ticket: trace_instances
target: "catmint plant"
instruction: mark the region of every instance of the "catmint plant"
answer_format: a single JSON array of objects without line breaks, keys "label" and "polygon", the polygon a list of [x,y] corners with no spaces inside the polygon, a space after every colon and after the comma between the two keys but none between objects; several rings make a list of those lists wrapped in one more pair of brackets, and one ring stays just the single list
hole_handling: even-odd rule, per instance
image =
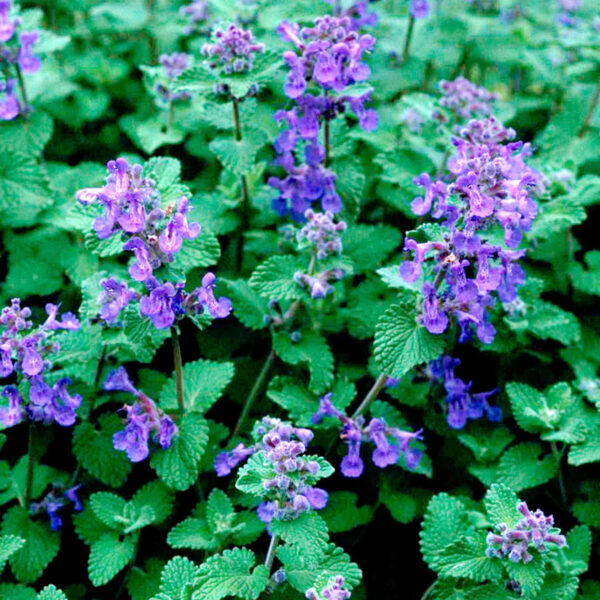
[{"label": "catmint plant", "polygon": [[423,453],[419,450],[411,447],[411,440],[422,440],[422,429],[413,433],[404,431],[396,427],[389,427],[383,418],[372,418],[367,424],[364,417],[359,414],[349,417],[332,403],[332,394],[328,393],[319,400],[319,411],[312,416],[312,423],[317,424],[325,417],[332,417],[338,420],[341,425],[340,438],[347,443],[347,454],[341,462],[340,467],[343,475],[350,478],[360,477],[364,469],[364,462],[360,455],[361,445],[365,442],[372,442],[375,447],[372,454],[372,462],[381,469],[391,465],[397,464],[402,454],[405,465],[410,470],[416,469]]},{"label": "catmint plant", "polygon": [[358,31],[366,27],[373,27],[377,25],[379,20],[377,12],[371,9],[371,5],[374,4],[373,0],[357,0],[348,5],[340,0],[323,0],[332,6],[332,11],[335,16],[346,16],[350,18],[352,28]]},{"label": "catmint plant", "polygon": [[[525,281],[525,274],[519,263],[526,251],[518,249],[524,232],[529,230],[538,210],[533,194],[540,181],[539,174],[524,162],[531,153],[529,144],[510,142],[516,134],[491,117],[483,120],[471,120],[460,132],[460,137],[452,140],[457,152],[447,162],[453,180],[448,185],[441,179],[434,181],[426,173],[415,179],[415,184],[425,187],[424,195],[415,199],[411,205],[413,212],[420,216],[430,213],[436,219],[443,219],[438,238],[421,243],[409,238],[405,242],[405,251],[413,253],[413,259],[402,264],[399,272],[406,282],[415,282],[421,278],[425,266],[431,266],[423,280],[422,322],[430,333],[440,334],[447,330],[452,315],[461,329],[461,340],[467,340],[473,327],[482,343],[489,344],[494,340],[495,330],[490,318],[490,312],[499,299],[503,303],[513,302],[517,296],[517,290]],[[489,229],[498,224],[504,231],[504,243],[500,245],[487,242],[478,231]],[[475,276],[468,277],[472,269]]]},{"label": "catmint plant", "polygon": [[[6,78],[4,82],[0,84],[0,120],[8,121],[14,119],[20,114],[27,115],[30,110],[24,76],[36,73],[41,68],[41,60],[34,52],[34,46],[39,40],[39,32],[23,29],[18,6],[13,4],[12,0],[0,0],[0,71]],[[20,93],[20,100],[15,92],[18,85]]]},{"label": "catmint plant", "polygon": [[355,114],[362,129],[373,132],[377,125],[377,113],[364,105],[371,100],[371,92],[367,91],[354,95],[347,88],[368,79],[370,71],[362,56],[373,48],[375,39],[368,34],[359,34],[351,29],[350,17],[326,16],[315,20],[314,26],[300,29],[298,24],[283,21],[277,29],[281,37],[295,46],[295,51],[289,50],[284,53],[283,58],[290,70],[284,88],[285,94],[295,102],[295,107],[288,111],[280,110],[275,115],[275,120],[288,126],[276,137],[275,148],[278,156],[274,164],[283,168],[288,174],[283,178],[271,177],[268,183],[280,193],[273,201],[273,209],[282,216],[289,212],[293,218],[300,220],[315,201],[319,201],[323,211],[338,213],[342,207],[341,198],[336,190],[336,175],[329,167],[331,150],[330,123],[338,115],[349,109]]},{"label": "catmint plant", "polygon": [[566,545],[566,537],[560,534],[560,530],[554,527],[554,519],[552,515],[547,516],[539,509],[532,513],[529,509],[526,502],[520,502],[517,506],[517,510],[522,514],[522,518],[518,521],[514,527],[509,527],[504,523],[498,523],[494,526],[498,533],[489,532],[486,538],[487,548],[486,552],[489,557],[508,558],[510,562],[527,564],[536,558],[529,550],[534,549],[541,554],[555,548],[559,548]]},{"label": "catmint plant", "polygon": [[51,530],[54,531],[61,529],[63,523],[61,515],[67,508],[72,506],[72,511],[79,512],[83,510],[83,505],[78,495],[81,484],[76,485],[65,489],[63,484],[59,483],[55,483],[47,494],[43,498],[40,502],[31,503],[29,510],[33,516],[46,513],[50,522]]},{"label": "catmint plant", "polygon": [[126,392],[132,394],[136,399],[133,405],[125,405],[122,409],[126,416],[126,428],[113,435],[113,445],[116,450],[125,451],[131,462],[139,462],[145,460],[149,454],[149,443],[151,433],[155,442],[163,449],[171,446],[173,438],[178,435],[178,428],[172,419],[156,406],[155,402],[133,385],[124,367],[120,367],[110,373],[103,385],[103,390]]}]

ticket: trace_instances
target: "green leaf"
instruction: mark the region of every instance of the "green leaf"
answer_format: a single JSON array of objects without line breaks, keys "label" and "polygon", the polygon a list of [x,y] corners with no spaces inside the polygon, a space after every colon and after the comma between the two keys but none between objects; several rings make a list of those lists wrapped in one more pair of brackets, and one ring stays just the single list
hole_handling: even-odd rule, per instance
[{"label": "green leaf", "polygon": [[133,565],[127,576],[127,590],[132,600],[147,600],[159,591],[160,585],[161,573],[164,566],[164,561],[155,558],[151,558],[145,561],[143,569]]},{"label": "green leaf", "polygon": [[279,536],[283,541],[292,546],[302,555],[306,556],[311,561],[320,559],[326,549],[328,540],[328,532],[326,523],[320,516],[313,512],[307,512],[290,521],[276,520],[271,521],[271,532]]},{"label": "green leaf", "polygon": [[121,118],[118,123],[135,145],[149,155],[153,153],[158,148],[164,145],[171,144],[178,144],[184,140],[185,133],[176,123],[169,127],[156,116],[143,120],[140,119],[134,115],[130,115]]},{"label": "green leaf", "polygon": [[9,557],[19,550],[27,541],[21,537],[14,535],[0,535],[0,573],[1,573]]},{"label": "green leaf", "polygon": [[375,357],[382,372],[391,377],[399,378],[415,366],[436,359],[444,350],[444,340],[442,336],[434,336],[416,321],[417,315],[416,308],[407,302],[391,306],[379,320],[376,329],[374,345],[375,351]]},{"label": "green leaf", "polygon": [[123,527],[123,523],[122,519],[125,513],[126,501],[115,494],[108,492],[98,492],[90,496],[90,505],[96,517],[108,527],[117,531],[121,531]]},{"label": "green leaf", "polygon": [[298,342],[293,341],[288,333],[278,333],[273,336],[273,348],[277,355],[285,362],[294,365],[307,361],[310,374],[310,389],[316,393],[322,393],[330,386],[333,380],[334,359],[326,339],[319,333],[312,331],[305,331]]},{"label": "green leaf", "polygon": [[4,121],[3,125],[0,129],[0,152],[17,152],[26,155],[32,155],[36,156],[42,153],[44,148],[52,136],[54,128],[52,118],[46,113],[42,111],[35,111],[27,119],[21,118],[10,121]]},{"label": "green leaf", "polygon": [[484,534],[476,536],[469,536],[453,543],[446,547],[440,554],[436,566],[441,577],[464,578],[471,579],[478,582],[496,581],[501,578],[503,570],[501,561],[487,556],[485,552],[487,547]]},{"label": "green leaf", "polygon": [[206,515],[207,521],[212,531],[216,533],[223,529],[230,529],[232,519],[235,515],[235,511],[232,502],[222,490],[217,489],[213,489],[208,497],[206,507]]},{"label": "green leaf", "polygon": [[357,494],[347,491],[330,492],[327,506],[319,513],[326,522],[329,533],[338,533],[348,531],[366,524],[370,521],[374,513],[373,507],[368,505],[357,506],[358,498]]},{"label": "green leaf", "polygon": [[377,225],[358,224],[349,226],[343,235],[344,253],[350,257],[358,270],[365,271],[371,270],[379,266],[387,257],[401,242],[402,236],[397,228],[386,225]]},{"label": "green leaf", "polygon": [[267,141],[266,136],[259,130],[252,130],[252,136],[245,136],[242,140],[237,141],[229,137],[213,140],[209,145],[210,150],[213,152],[226,169],[238,175],[245,175],[249,173],[254,166],[257,152]]},{"label": "green leaf", "polygon": [[233,314],[239,319],[242,324],[251,329],[256,330],[265,328],[269,324],[265,321],[265,317],[268,313],[268,304],[267,300],[256,293],[244,279],[232,280],[228,280],[220,279],[226,285],[228,294],[232,301],[233,309]]},{"label": "green leaf", "polygon": [[114,578],[133,558],[134,554],[135,545],[133,536],[127,536],[121,541],[117,533],[107,533],[91,545],[88,566],[88,572],[91,583],[95,586],[104,585]]},{"label": "green leaf", "polygon": [[257,291],[262,296],[269,299],[286,300],[296,300],[307,296],[300,285],[294,281],[294,274],[299,271],[302,271],[305,266],[301,265],[298,259],[292,256],[275,255],[269,258],[255,269],[249,281],[249,285]]},{"label": "green leaf", "polygon": [[568,464],[575,466],[592,463],[600,461],[600,430],[594,429],[584,443],[571,446],[569,450],[568,459]]},{"label": "green leaf", "polygon": [[62,591],[58,589],[53,585],[48,585],[41,590],[37,596],[37,600],[68,600],[66,595]]},{"label": "green leaf", "polygon": [[146,484],[136,492],[129,504],[138,512],[142,511],[145,507],[151,507],[153,514],[152,522],[159,524],[166,520],[170,515],[172,510],[174,499],[174,493],[161,480],[154,480]]},{"label": "green leaf", "polygon": [[58,554],[60,537],[58,533],[51,531],[48,523],[43,521],[32,521],[26,510],[19,506],[13,506],[5,512],[2,522],[2,535],[14,535],[24,539],[26,543],[17,551],[10,556],[8,560],[15,578],[21,582],[28,583],[36,581],[48,565]]},{"label": "green leaf", "polygon": [[344,577],[346,586],[351,589],[360,582],[362,575],[360,568],[354,563],[350,561],[350,557],[339,547],[334,544],[328,544],[327,548],[322,556],[316,562],[310,559],[295,548],[287,545],[278,547],[276,553],[284,566],[288,581],[292,587],[303,594],[321,578],[328,578],[340,575]]},{"label": "green leaf", "polygon": [[[186,363],[183,368],[184,390],[184,401],[186,412],[206,413],[221,396],[224,390],[231,381],[234,374],[234,368],[233,363],[229,362],[220,363],[201,359],[193,362]],[[165,410],[170,411],[178,409],[175,375],[173,375],[162,388],[159,399],[160,405]]]},{"label": "green leaf", "polygon": [[522,383],[508,383],[506,386],[506,391],[509,397],[513,414],[520,428],[530,433],[535,433],[548,429],[552,429],[560,422],[561,414],[557,408],[553,408],[549,406],[544,395],[539,392],[530,386]]},{"label": "green leaf", "polygon": [[521,562],[515,563],[508,560],[504,563],[510,578],[516,580],[521,586],[523,596],[528,597],[534,596],[541,588],[545,577],[546,572],[544,562],[538,558],[526,564]]},{"label": "green leaf", "polygon": [[98,419],[100,430],[96,429],[91,423],[84,421],[75,427],[73,433],[73,451],[82,467],[103,483],[112,487],[119,487],[123,484],[131,470],[131,463],[127,458],[125,454],[114,449],[112,441],[113,434],[124,427],[117,415],[103,413]]},{"label": "green leaf", "polygon": [[510,528],[514,527],[521,518],[521,515],[517,509],[517,505],[519,501],[514,491],[503,484],[493,484],[486,494],[484,500],[484,504],[490,520],[494,525],[505,524]]},{"label": "green leaf", "polygon": [[579,262],[572,265],[571,270],[571,278],[575,289],[584,293],[589,294],[600,295],[600,251],[594,250],[586,253],[584,258],[587,268],[586,270]]},{"label": "green leaf", "polygon": [[568,562],[567,567],[568,572],[573,575],[579,575],[587,571],[591,554],[592,544],[592,535],[590,529],[584,525],[578,525],[571,530],[567,535],[567,546],[562,550],[566,557]]},{"label": "green leaf", "polygon": [[189,488],[197,478],[199,471],[199,462],[205,450],[208,439],[208,426],[205,419],[197,413],[185,414],[179,424],[179,435],[174,439],[170,448],[157,450],[152,456],[150,463],[162,480],[171,488],[182,491]]},{"label": "green leaf", "polygon": [[543,239],[555,232],[565,230],[584,221],[586,217],[586,213],[584,207],[580,205],[578,201],[568,197],[560,197],[540,205],[540,212],[533,222],[531,232],[534,237]]},{"label": "green leaf", "polygon": [[426,563],[434,570],[438,568],[441,553],[445,547],[461,538],[467,531],[465,506],[461,501],[443,492],[433,497],[429,503],[423,521],[420,539],[421,552]]},{"label": "green leaf", "polygon": [[190,592],[194,585],[199,572],[198,567],[191,561],[184,557],[176,556],[167,563],[164,568],[161,577],[160,591],[171,600],[189,600],[190,596]]},{"label": "green leaf", "polygon": [[231,550],[226,550],[222,553],[211,557],[202,564],[199,569],[196,590],[193,596],[207,600],[220,600],[228,596],[233,596],[248,600],[255,600],[266,589],[269,579],[269,571],[264,565],[255,566],[255,554],[246,548],[235,548]]},{"label": "green leaf", "polygon": [[203,226],[199,235],[195,238],[191,240],[184,240],[181,251],[176,254],[173,263],[170,265],[173,269],[180,270],[186,273],[193,269],[210,266],[216,264],[220,257],[221,253],[219,242],[215,235]]},{"label": "green leaf", "polygon": [[0,597],[4,600],[37,600],[37,595],[34,589],[20,584],[0,583]]},{"label": "green leaf", "polygon": [[219,547],[219,542],[212,533],[205,520],[194,518],[188,518],[183,521],[172,528],[167,537],[167,542],[171,547],[179,549],[183,548],[195,550],[215,550]]},{"label": "green leaf", "polygon": [[501,457],[497,473],[498,480],[516,491],[542,485],[554,477],[559,469],[554,455],[548,455],[541,459],[537,459],[542,451],[541,445],[534,443],[520,443],[508,449]]}]

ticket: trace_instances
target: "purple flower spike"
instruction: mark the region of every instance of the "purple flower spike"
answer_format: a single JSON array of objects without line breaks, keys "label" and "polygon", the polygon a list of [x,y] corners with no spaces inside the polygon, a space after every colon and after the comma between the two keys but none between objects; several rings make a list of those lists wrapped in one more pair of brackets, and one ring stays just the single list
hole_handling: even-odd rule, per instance
[{"label": "purple flower spike", "polygon": [[430,9],[428,0],[411,0],[410,9],[410,13],[414,19],[421,19],[425,18],[429,15]]},{"label": "purple flower spike", "polygon": [[225,297],[221,297],[217,300],[214,295],[214,287],[216,283],[216,277],[213,273],[209,272],[204,275],[202,281],[202,285],[193,292],[196,296],[200,306],[206,306],[209,312],[213,318],[225,318],[231,313],[232,307],[231,299]]},{"label": "purple flower spike", "polygon": [[109,391],[122,391],[130,393],[137,397],[139,394],[138,390],[135,388],[129,377],[125,367],[121,366],[115,370],[111,371],[108,376],[103,385],[103,389]]},{"label": "purple flower spike", "polygon": [[14,91],[15,89],[15,79],[8,79],[4,82],[0,82],[0,120],[8,121],[13,119],[19,114],[20,110],[19,102]]},{"label": "purple flower spike", "polygon": [[73,313],[66,313],[62,316],[61,320],[57,320],[58,306],[50,303],[49,303],[44,307],[48,316],[46,321],[43,325],[44,328],[54,330],[60,329],[71,330],[78,330],[80,327],[80,323]]},{"label": "purple flower spike", "polygon": [[44,365],[43,360],[38,352],[36,346],[38,341],[34,338],[26,338],[23,342],[22,346],[23,350],[23,356],[21,364],[24,373],[30,377],[34,377],[42,372]]},{"label": "purple flower spike", "polygon": [[9,402],[8,406],[0,406],[0,423],[5,427],[11,427],[21,422],[24,415],[22,405],[22,399],[16,387],[12,386],[7,386],[3,389],[2,394]]},{"label": "purple flower spike", "polygon": [[158,286],[151,290],[150,295],[140,298],[140,314],[150,318],[157,329],[163,329],[171,327],[175,321],[175,313],[173,307],[173,299],[175,295],[175,287],[168,282],[163,285]]},{"label": "purple flower spike", "polygon": [[20,43],[21,44],[18,59],[21,70],[27,74],[32,74],[36,72],[40,69],[41,63],[41,59],[33,54],[33,45],[39,40],[39,34],[35,31],[27,31],[21,33],[19,37]]},{"label": "purple flower spike", "polygon": [[149,260],[149,252],[143,240],[139,238],[132,238],[126,242],[123,247],[124,250],[130,250],[134,252],[135,260],[129,268],[129,272],[132,278],[137,281],[144,281],[151,277],[153,270]]},{"label": "purple flower spike", "polygon": [[11,0],[0,0],[0,42],[6,42],[10,40],[15,31],[15,21],[10,18]]},{"label": "purple flower spike", "polygon": [[100,318],[110,324],[115,322],[119,317],[121,312],[132,300],[138,296],[136,292],[130,289],[125,285],[113,278],[100,280],[100,284],[104,291],[100,296],[99,301],[101,306],[100,311]]},{"label": "purple flower spike", "polygon": [[149,449],[148,445],[149,439],[149,430],[143,418],[143,413],[139,414],[138,409],[139,405],[135,404],[134,407],[127,407],[128,421],[125,430],[117,432],[113,435],[113,445],[115,449],[125,451],[128,457],[131,462],[140,462],[146,459],[149,454]]},{"label": "purple flower spike", "polygon": [[159,63],[163,66],[166,76],[170,79],[176,79],[189,65],[189,58],[187,54],[183,53],[174,53],[170,54],[161,54],[159,57]]}]

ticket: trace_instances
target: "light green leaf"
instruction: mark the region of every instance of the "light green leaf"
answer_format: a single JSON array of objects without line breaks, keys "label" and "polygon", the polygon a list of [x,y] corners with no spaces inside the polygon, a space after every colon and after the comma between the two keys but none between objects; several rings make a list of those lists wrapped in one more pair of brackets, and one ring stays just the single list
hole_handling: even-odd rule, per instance
[{"label": "light green leaf", "polygon": [[107,533],[91,545],[88,566],[88,573],[92,585],[97,586],[103,585],[107,583],[117,575],[132,559],[134,555],[134,540],[133,536],[127,536],[121,541],[117,533]]}]

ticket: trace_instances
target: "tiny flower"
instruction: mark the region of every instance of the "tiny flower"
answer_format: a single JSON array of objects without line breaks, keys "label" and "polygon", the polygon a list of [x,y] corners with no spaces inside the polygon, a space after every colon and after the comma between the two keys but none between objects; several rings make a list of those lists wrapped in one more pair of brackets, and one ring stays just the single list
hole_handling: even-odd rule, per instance
[{"label": "tiny flower", "polygon": [[36,72],[40,69],[41,63],[41,59],[33,54],[33,45],[39,40],[39,34],[35,31],[24,31],[19,35],[20,47],[18,61],[23,73],[32,74]]}]

